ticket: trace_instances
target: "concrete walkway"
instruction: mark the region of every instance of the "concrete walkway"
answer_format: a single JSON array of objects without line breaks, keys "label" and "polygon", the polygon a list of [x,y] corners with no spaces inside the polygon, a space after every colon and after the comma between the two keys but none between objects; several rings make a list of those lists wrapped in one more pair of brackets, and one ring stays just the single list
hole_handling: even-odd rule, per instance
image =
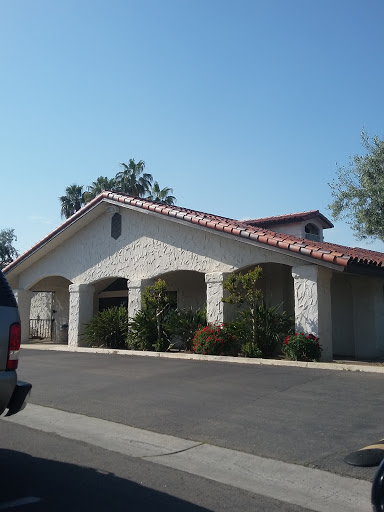
[{"label": "concrete walkway", "polygon": [[180,352],[163,352],[141,351],[80,347],[73,347],[62,344],[56,344],[52,342],[32,342],[22,345],[22,350],[42,350],[93,353],[109,354],[129,356],[152,357],[158,357],[176,359],[222,362],[252,365],[283,366],[288,366],[327,370],[346,371],[380,373],[384,373],[384,363],[353,362],[349,361],[321,362],[307,362],[291,361],[276,359],[270,359],[235,357],[225,356],[213,356]]},{"label": "concrete walkway", "polygon": [[28,404],[27,408],[15,416],[0,419],[0,421],[11,422],[44,432],[54,433],[65,438],[80,441],[128,456],[140,459],[195,475],[256,494],[272,498],[317,512],[367,512],[371,510],[370,501],[371,483],[353,478],[345,477],[328,472],[266,458],[238,451],[140,429],[101,419],[32,404]]}]

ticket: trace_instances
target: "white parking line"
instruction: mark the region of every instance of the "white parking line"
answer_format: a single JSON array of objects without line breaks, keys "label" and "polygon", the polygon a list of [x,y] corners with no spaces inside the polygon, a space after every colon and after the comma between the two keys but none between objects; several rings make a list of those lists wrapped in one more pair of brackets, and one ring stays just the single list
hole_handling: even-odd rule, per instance
[{"label": "white parking line", "polygon": [[100,419],[31,404],[16,415],[0,420],[15,423],[46,432],[54,433],[63,437],[77,440],[112,451],[165,466],[261,495],[303,507],[318,512],[368,512],[372,510],[370,503],[371,482],[350,478],[319,470],[265,458],[237,451],[152,432]]},{"label": "white parking line", "polygon": [[25,497],[27,498],[22,498],[4,503],[0,504],[0,510],[7,510],[12,508],[19,507],[42,501],[40,498],[34,497]]}]

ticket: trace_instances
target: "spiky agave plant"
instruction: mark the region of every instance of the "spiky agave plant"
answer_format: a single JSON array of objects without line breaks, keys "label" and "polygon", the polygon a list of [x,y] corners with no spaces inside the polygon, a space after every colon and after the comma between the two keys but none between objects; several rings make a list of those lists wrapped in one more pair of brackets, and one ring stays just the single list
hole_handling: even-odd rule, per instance
[{"label": "spiky agave plant", "polygon": [[84,334],[84,341],[87,346],[92,346],[117,349],[123,349],[127,348],[128,320],[128,316],[126,308],[122,306],[118,307],[113,307],[102,311],[96,314],[85,327]]}]

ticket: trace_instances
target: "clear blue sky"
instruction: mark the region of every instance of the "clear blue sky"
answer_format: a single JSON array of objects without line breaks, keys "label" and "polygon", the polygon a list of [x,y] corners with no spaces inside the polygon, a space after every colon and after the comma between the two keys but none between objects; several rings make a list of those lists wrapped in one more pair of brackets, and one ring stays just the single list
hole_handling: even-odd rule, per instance
[{"label": "clear blue sky", "polygon": [[[331,193],[328,184],[335,176],[336,165],[348,165],[350,155],[363,152],[359,136],[363,127],[369,134],[384,137],[384,30],[384,2],[380,0],[149,0],[0,0],[0,60],[1,64],[0,99],[0,167],[1,177],[0,228],[14,228],[17,236],[16,248],[22,253],[61,223],[59,197],[74,182],[86,187],[100,175],[113,177],[119,169],[119,162],[142,159],[161,187],[173,187],[178,205],[238,219],[261,217],[317,209],[330,218]],[[384,252],[384,244],[357,242],[347,224],[339,221],[334,229],[325,232],[328,241],[354,246],[359,245]]]}]

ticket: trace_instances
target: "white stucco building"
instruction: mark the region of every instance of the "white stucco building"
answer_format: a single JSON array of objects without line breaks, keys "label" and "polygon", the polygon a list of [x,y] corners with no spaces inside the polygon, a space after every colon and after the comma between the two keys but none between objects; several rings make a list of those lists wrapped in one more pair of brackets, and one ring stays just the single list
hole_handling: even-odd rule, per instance
[{"label": "white stucco building", "polygon": [[284,309],[294,314],[297,330],[313,333],[320,337],[324,360],[330,360],[335,355],[360,358],[384,358],[384,254],[323,242],[323,230],[333,226],[319,211],[244,221],[240,221],[166,205],[111,192],[103,192],[8,266],[4,271],[15,293],[20,308],[23,341],[28,342],[32,298],[36,292],[51,292],[53,339],[73,345],[80,344],[83,327],[98,310],[113,304],[126,303],[130,317],[140,308],[142,290],[160,277],[166,281],[169,290],[176,292],[178,307],[207,307],[208,321],[217,323],[227,320],[228,306],[222,303],[223,281],[229,272],[247,270],[259,264],[264,270],[260,285],[269,304],[284,304]]}]

